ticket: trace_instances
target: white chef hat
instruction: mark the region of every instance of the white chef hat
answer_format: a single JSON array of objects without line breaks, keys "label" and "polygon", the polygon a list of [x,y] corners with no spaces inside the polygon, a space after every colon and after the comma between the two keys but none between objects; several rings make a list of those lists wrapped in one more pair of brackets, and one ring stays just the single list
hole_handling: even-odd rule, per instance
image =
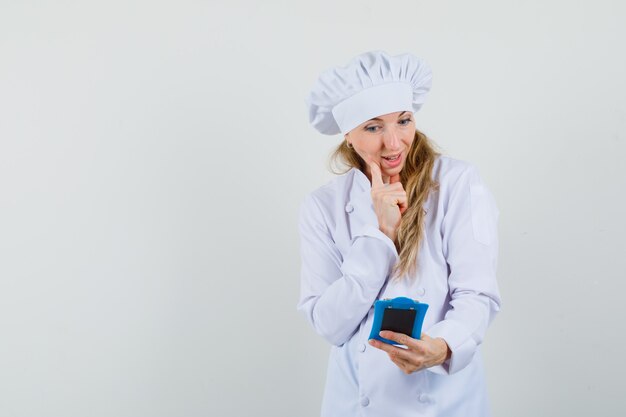
[{"label": "white chef hat", "polygon": [[417,112],[421,107],[431,87],[432,75],[430,67],[422,60],[410,54],[392,56],[382,51],[370,51],[354,57],[345,67],[333,67],[322,72],[305,101],[308,107],[310,124],[322,134],[331,135],[348,132],[360,124],[374,117],[399,111],[408,111]]}]

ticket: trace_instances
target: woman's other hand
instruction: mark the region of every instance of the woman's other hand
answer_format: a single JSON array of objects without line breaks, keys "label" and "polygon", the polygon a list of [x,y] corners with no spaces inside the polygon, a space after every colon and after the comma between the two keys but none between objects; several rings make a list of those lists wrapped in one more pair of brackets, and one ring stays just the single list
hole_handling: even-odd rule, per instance
[{"label": "woman's other hand", "polygon": [[386,339],[394,341],[407,347],[406,349],[396,346],[374,339],[369,340],[370,345],[386,352],[391,360],[404,372],[408,374],[427,368],[441,364],[450,357],[451,352],[445,340],[441,338],[437,338],[433,339],[423,332],[420,339],[415,339],[401,333],[397,333],[389,331],[381,331],[380,336]]},{"label": "woman's other hand", "polygon": [[379,229],[395,243],[397,238],[397,230],[400,224],[401,216],[408,208],[408,201],[406,193],[400,181],[400,175],[391,176],[387,185],[383,181],[380,167],[377,162],[370,160],[368,163],[370,167],[372,186],[371,192],[374,208],[379,224]]}]

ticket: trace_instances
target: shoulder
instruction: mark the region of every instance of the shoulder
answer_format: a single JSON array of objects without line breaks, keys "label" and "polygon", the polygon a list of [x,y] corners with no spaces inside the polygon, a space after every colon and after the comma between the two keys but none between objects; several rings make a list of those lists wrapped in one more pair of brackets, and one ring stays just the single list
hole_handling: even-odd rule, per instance
[{"label": "shoulder", "polygon": [[477,210],[477,206],[489,206],[490,210],[497,215],[499,212],[495,198],[482,178],[477,167],[473,164],[469,162],[445,156],[440,156],[433,170],[434,179],[439,182],[439,186],[440,194],[444,202],[446,208],[450,204],[469,204],[473,207],[473,211]]},{"label": "shoulder", "polygon": [[326,183],[310,192],[305,198],[305,200],[314,200],[322,205],[326,205],[330,204],[343,196],[345,190],[348,190],[353,182],[356,170],[355,167],[347,172],[336,176]]},{"label": "shoulder", "polygon": [[474,196],[480,194],[487,194],[492,200],[493,197],[482,177],[477,166],[470,162],[445,156],[439,156],[433,169],[433,179],[439,183],[439,189],[443,196],[450,198],[465,194],[471,194]]},{"label": "shoulder", "polygon": [[441,188],[448,188],[453,187],[463,180],[469,180],[478,176],[478,171],[475,165],[467,161],[454,158],[447,156],[439,155],[436,160],[433,169],[433,179],[439,183]]},{"label": "shoulder", "polygon": [[345,173],[338,175],[326,183],[306,194],[301,204],[301,217],[305,215],[311,216],[313,215],[317,216],[321,215],[325,217],[330,214],[340,201],[347,198],[350,189],[355,179],[357,169],[354,168]]}]

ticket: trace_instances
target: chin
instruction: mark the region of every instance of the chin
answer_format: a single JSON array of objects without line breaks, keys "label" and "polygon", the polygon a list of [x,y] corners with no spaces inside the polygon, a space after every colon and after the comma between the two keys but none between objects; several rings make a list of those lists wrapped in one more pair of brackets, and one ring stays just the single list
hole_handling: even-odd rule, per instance
[{"label": "chin", "polygon": [[384,168],[383,171],[385,172],[394,173],[398,173],[403,169],[404,165],[404,163],[394,168]]}]

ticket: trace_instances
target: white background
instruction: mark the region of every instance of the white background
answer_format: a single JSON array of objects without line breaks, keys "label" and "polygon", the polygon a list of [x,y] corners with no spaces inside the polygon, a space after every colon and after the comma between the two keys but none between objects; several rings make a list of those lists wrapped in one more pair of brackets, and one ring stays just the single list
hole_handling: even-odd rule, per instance
[{"label": "white background", "polygon": [[253,416],[309,417],[318,416],[329,348],[296,311],[300,269],[297,211],[305,195],[333,177],[327,168],[328,154],[342,138],[322,136],[309,126],[304,99],[320,71],[368,50],[381,49],[393,54],[409,52],[426,59],[434,71],[433,89],[416,122],[450,156],[475,163],[496,198],[501,213],[499,279],[504,307],[488,332],[484,347],[490,400],[495,416],[624,416],[624,296],[626,277],[626,168],[626,7],[622,1],[327,1],[0,1],[0,8],[0,416]]}]

